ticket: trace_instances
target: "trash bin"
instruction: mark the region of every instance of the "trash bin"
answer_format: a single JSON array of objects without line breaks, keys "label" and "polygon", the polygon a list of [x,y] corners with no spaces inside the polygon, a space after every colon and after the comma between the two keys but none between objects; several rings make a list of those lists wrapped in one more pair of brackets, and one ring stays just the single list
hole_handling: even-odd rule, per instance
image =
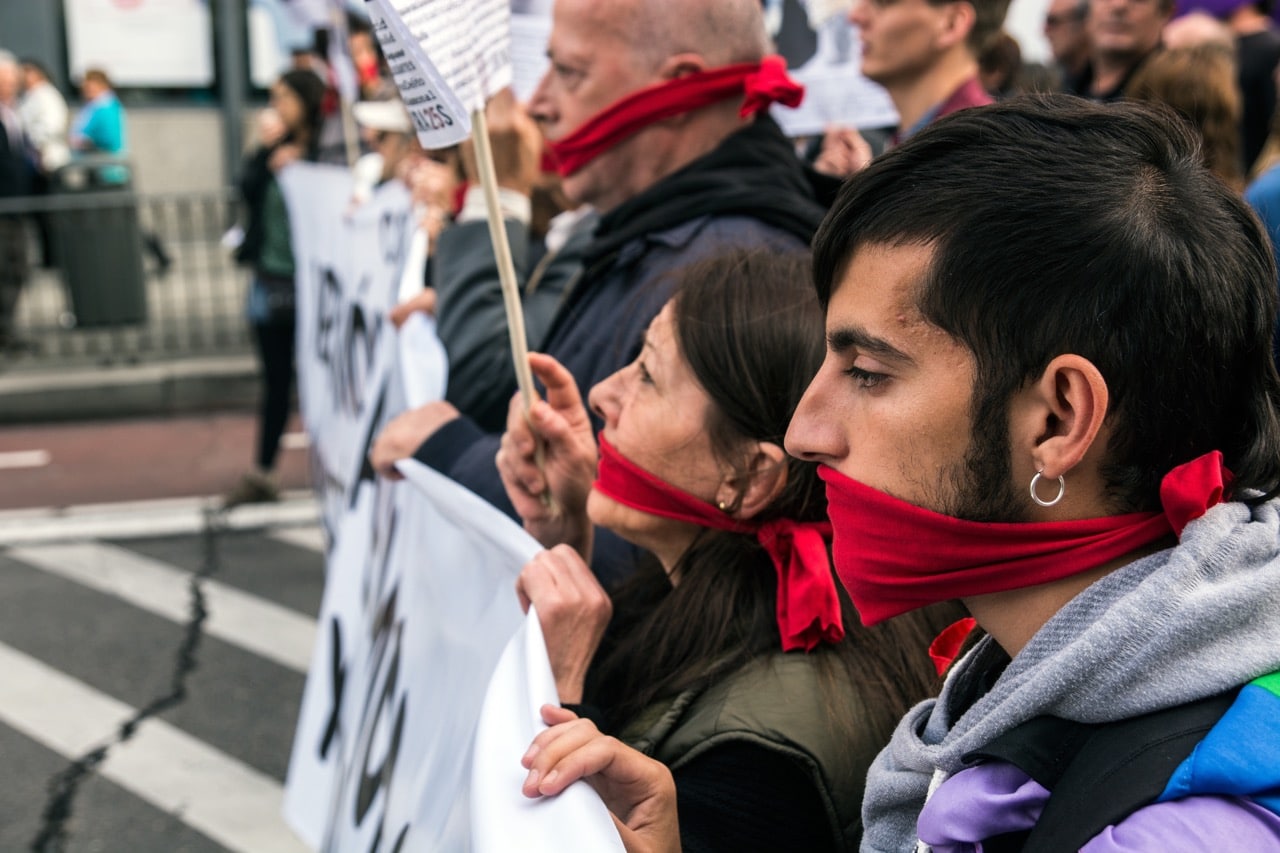
[{"label": "trash bin", "polygon": [[102,327],[144,323],[147,313],[137,200],[132,188],[132,171],[128,162],[117,158],[88,157],[71,162],[54,173],[51,190],[59,199],[50,216],[51,237],[57,266],[62,269],[76,327]]}]

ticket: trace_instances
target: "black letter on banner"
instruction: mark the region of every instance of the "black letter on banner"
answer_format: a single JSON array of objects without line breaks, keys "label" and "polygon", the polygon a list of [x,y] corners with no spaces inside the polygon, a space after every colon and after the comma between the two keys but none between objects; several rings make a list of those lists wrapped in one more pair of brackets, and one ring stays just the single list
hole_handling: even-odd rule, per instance
[{"label": "black letter on banner", "polygon": [[[369,773],[370,756],[378,727],[383,723],[384,711],[394,700],[397,686],[403,626],[397,623],[380,644],[382,654],[378,655],[379,670],[384,657],[389,655],[390,660],[383,685],[372,705],[367,708],[362,722],[363,729],[356,767],[360,767],[360,778],[354,805],[355,826],[360,826],[369,812],[378,794],[390,786],[397,760],[406,714],[407,696],[401,696],[395,706],[390,735],[382,763]],[[394,614],[394,591],[386,613]]]},{"label": "black letter on banner", "polygon": [[331,644],[332,648],[331,665],[331,692],[332,710],[319,746],[319,755],[322,760],[326,758],[333,741],[341,726],[341,710],[346,678],[346,672],[342,662],[342,639],[340,621],[336,617],[331,619]]}]

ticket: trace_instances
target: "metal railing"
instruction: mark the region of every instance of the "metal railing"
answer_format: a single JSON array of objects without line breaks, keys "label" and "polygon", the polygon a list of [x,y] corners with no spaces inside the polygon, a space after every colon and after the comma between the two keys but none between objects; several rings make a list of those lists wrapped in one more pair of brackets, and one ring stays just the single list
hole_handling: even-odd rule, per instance
[{"label": "metal railing", "polygon": [[[10,344],[0,352],[0,368],[70,364],[124,364],[185,357],[249,353],[252,349],[244,309],[248,272],[236,265],[221,239],[235,219],[236,197],[232,189],[200,193],[139,195],[127,187],[86,187],[35,197],[0,199],[0,216],[24,221],[30,267],[16,309]],[[42,266],[41,229],[48,233],[50,254]],[[157,245],[168,259],[167,265],[151,249]]]}]

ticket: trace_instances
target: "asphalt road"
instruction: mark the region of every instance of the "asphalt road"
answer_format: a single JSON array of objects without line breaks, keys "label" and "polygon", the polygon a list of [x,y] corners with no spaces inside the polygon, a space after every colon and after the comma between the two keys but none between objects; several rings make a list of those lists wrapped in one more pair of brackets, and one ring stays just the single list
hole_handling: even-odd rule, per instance
[{"label": "asphalt road", "polygon": [[[6,759],[0,785],[0,851],[47,850],[153,853],[233,851],[284,853],[303,849],[280,817],[281,796],[324,583],[323,542],[313,502],[301,491],[282,504],[211,514],[217,496],[233,484],[252,456],[253,418],[239,415],[0,429],[0,754]],[[293,439],[281,462],[285,486],[305,488],[308,464],[302,443]]]},{"label": "asphalt road", "polygon": [[[252,466],[255,453],[256,427],[253,414],[237,412],[196,416],[0,427],[0,510],[27,507],[58,507],[185,496],[222,495]],[[310,476],[305,437],[295,419],[287,429],[277,469],[282,485],[288,489],[306,488]]]}]

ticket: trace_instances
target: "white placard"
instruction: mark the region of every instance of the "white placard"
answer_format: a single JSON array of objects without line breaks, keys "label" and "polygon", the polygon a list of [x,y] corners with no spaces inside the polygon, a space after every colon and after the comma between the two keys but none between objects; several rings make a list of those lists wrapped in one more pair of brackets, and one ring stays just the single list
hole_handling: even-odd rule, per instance
[{"label": "white placard", "polygon": [[103,68],[116,86],[205,87],[214,83],[212,24],[209,4],[203,0],[131,0],[127,3],[116,0],[66,0],[65,6],[68,61],[72,78],[79,80],[88,68]]},{"label": "white placard", "polygon": [[373,27],[400,93],[413,118],[420,143],[429,150],[459,143],[470,135],[470,112],[482,108],[489,97],[512,83],[511,42],[511,16],[507,0],[367,0]]}]

